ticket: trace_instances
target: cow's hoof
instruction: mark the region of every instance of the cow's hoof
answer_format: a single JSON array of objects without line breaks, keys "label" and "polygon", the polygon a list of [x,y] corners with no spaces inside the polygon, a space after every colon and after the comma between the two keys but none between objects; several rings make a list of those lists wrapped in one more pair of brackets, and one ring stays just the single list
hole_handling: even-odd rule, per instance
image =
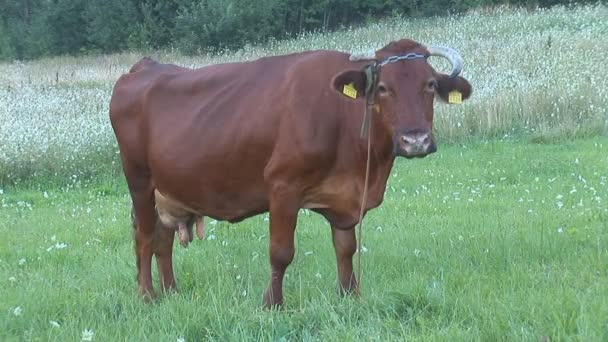
[{"label": "cow's hoof", "polygon": [[359,291],[357,287],[347,288],[341,287],[343,286],[338,286],[338,293],[341,297],[350,296],[355,297],[359,297]]},{"label": "cow's hoof", "polygon": [[156,300],[157,296],[154,290],[140,290],[140,296],[145,303],[150,304],[154,302]]},{"label": "cow's hoof", "polygon": [[174,283],[163,286],[161,285],[162,292],[165,294],[175,294],[179,292],[175,283]]},{"label": "cow's hoof", "polygon": [[[266,290],[264,294],[262,303],[264,308],[270,310],[279,309],[281,308],[283,304],[283,300],[282,296],[273,296],[270,292],[269,290]],[[279,297],[281,298],[276,298]]]}]

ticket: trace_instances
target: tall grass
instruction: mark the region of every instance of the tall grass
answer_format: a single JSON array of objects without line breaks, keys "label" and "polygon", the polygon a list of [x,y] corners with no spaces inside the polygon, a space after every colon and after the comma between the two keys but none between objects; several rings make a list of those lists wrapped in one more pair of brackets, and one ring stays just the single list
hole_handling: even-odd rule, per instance
[{"label": "tall grass", "polygon": [[[346,51],[357,51],[380,48],[391,40],[411,38],[426,44],[442,44],[451,46],[460,51],[466,62],[463,75],[473,83],[474,93],[470,101],[460,106],[437,105],[435,128],[441,142],[459,141],[471,137],[510,139],[528,137],[536,141],[559,140],[608,133],[608,80],[605,76],[608,47],[608,6],[597,5],[571,8],[558,7],[532,12],[526,10],[501,7],[490,11],[471,12],[465,15],[426,19],[395,19],[329,34],[307,34],[293,40],[272,42],[262,46],[248,46],[240,50],[212,56],[184,57],[168,51],[150,53],[161,61],[194,67],[223,62],[249,60],[265,56],[315,49],[334,49]],[[80,171],[89,174],[109,172],[108,165],[114,165],[113,172],[117,172],[118,158],[107,114],[111,88],[116,79],[144,54],[135,52],[108,56],[70,57],[55,57],[27,63],[17,62],[0,64],[0,184],[14,185],[30,181],[35,176],[50,179],[65,179]],[[447,67],[441,60],[433,61],[438,69],[445,71]]]}]

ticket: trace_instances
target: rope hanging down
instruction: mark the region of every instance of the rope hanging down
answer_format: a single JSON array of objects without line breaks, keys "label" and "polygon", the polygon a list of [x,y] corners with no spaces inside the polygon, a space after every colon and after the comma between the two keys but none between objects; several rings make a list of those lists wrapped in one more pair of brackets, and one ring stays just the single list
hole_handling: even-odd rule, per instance
[{"label": "rope hanging down", "polygon": [[418,53],[409,53],[405,55],[391,56],[379,63],[375,61],[365,66],[364,71],[366,78],[366,85],[365,92],[366,104],[364,116],[361,127],[360,134],[361,138],[367,137],[367,155],[363,194],[362,194],[358,226],[357,253],[357,283],[360,290],[362,273],[361,261],[362,245],[362,223],[366,205],[368,189],[371,158],[371,120],[372,114],[375,104],[376,95],[379,81],[381,67],[393,63],[404,60],[411,60],[415,59],[426,58],[426,56]]},{"label": "rope hanging down", "polygon": [[373,108],[375,105],[376,92],[378,87],[380,66],[375,61],[374,63],[367,65],[364,70],[366,77],[366,88],[365,92],[366,102],[365,112],[360,133],[361,137],[367,136],[367,157],[363,192],[361,200],[360,212],[359,219],[357,252],[358,250],[357,261],[357,283],[360,289],[361,283],[362,271],[361,264],[362,242],[362,227],[363,217],[366,205],[369,179],[371,156],[371,119]]}]

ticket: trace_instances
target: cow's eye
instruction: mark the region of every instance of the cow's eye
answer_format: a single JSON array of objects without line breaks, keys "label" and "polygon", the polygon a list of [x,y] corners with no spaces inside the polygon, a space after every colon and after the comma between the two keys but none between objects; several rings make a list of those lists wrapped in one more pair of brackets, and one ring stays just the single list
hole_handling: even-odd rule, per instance
[{"label": "cow's eye", "polygon": [[378,89],[377,89],[379,94],[384,95],[382,94],[387,94],[388,92],[388,90],[385,84],[381,83],[378,85]]},{"label": "cow's eye", "polygon": [[434,79],[432,79],[428,81],[427,86],[427,90],[433,92],[437,89],[437,81]]}]

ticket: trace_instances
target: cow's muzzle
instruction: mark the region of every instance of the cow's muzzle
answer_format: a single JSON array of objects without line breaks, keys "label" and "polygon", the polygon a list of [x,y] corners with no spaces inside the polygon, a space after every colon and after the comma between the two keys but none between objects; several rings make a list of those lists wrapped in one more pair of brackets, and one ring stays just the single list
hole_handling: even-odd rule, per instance
[{"label": "cow's muzzle", "polygon": [[406,157],[407,159],[416,157],[420,158],[437,151],[437,148],[432,133],[428,130],[412,130],[398,134],[397,133],[395,146],[396,148],[396,155]]}]

